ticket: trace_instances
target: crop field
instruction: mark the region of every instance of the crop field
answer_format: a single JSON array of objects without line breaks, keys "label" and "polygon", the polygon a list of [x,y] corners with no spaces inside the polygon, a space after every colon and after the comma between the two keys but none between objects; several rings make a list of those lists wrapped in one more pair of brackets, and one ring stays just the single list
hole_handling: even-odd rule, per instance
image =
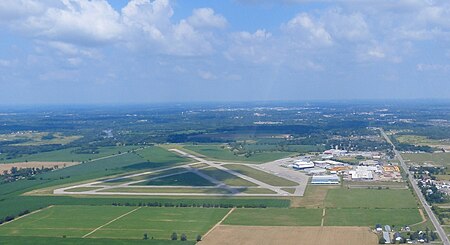
[{"label": "crop field", "polygon": [[19,132],[8,134],[0,134],[0,141],[7,142],[5,143],[12,142],[21,142],[19,143],[14,143],[10,145],[17,146],[34,146],[54,144],[62,144],[62,145],[70,143],[83,137],[78,135],[73,135],[67,136],[60,133],[36,132],[27,131],[25,132]]},{"label": "crop field", "polygon": [[232,212],[225,220],[222,224],[229,225],[238,225],[261,226],[319,226],[321,223],[322,209],[312,209],[298,208],[280,209],[267,208],[265,209],[237,209]]},{"label": "crop field", "polygon": [[238,226],[220,225],[215,229],[199,244],[218,245],[253,244],[276,245],[280,244],[287,245],[313,245],[322,244],[345,245],[372,245],[378,243],[378,237],[366,227],[321,227],[317,226],[311,227],[304,226],[300,227],[284,226]]},{"label": "crop field", "polygon": [[201,169],[200,172],[202,172],[228,185],[233,186],[255,186],[257,185],[253,183],[221,170],[213,167],[209,167],[207,168]]},{"label": "crop field", "polygon": [[450,166],[450,152],[446,152],[444,153],[406,153],[402,154],[405,160],[409,160],[412,163],[420,164],[426,163],[438,166]]},{"label": "crop field", "polygon": [[325,202],[327,207],[344,208],[393,208],[391,209],[400,208],[417,208],[418,204],[410,190],[386,189],[381,190],[373,189],[348,189],[341,188],[337,189],[329,189]]},{"label": "crop field", "polygon": [[354,208],[347,208],[337,209],[331,208],[333,209],[326,209],[326,212],[324,225],[329,226],[368,226],[372,227],[376,224],[386,224],[398,226],[402,226],[409,225],[421,222],[422,218],[417,208],[391,209],[376,209]]},{"label": "crop field", "polygon": [[0,164],[0,173],[2,173],[5,171],[9,171],[12,169],[11,168],[15,167],[19,169],[24,168],[39,168],[43,167],[48,168],[62,168],[67,167],[78,164],[78,162],[17,162],[15,163],[10,163]]},{"label": "crop field", "polygon": [[286,157],[292,154],[292,152],[267,152],[255,153],[248,157],[241,155],[236,155],[225,146],[221,145],[186,145],[182,147],[184,148],[193,151],[212,159],[225,161],[236,162],[262,163],[273,161],[281,158]]},{"label": "crop field", "polygon": [[226,164],[225,167],[227,168],[248,176],[258,180],[274,186],[296,186],[299,184],[298,183],[279,177],[275,175],[270,174],[263,171],[258,170],[244,165],[232,164]]},{"label": "crop field", "polygon": [[183,233],[187,235],[188,240],[194,240],[198,234],[202,235],[222,218],[230,210],[222,208],[159,208],[135,207],[92,206],[54,206],[6,224],[0,227],[0,236],[15,236],[60,237],[65,236],[69,238],[79,238],[83,237],[92,238],[139,239],[146,233],[155,239],[168,240],[173,232],[177,232],[179,236]]},{"label": "crop field", "polygon": [[113,154],[117,154],[120,152],[126,152],[137,148],[139,147],[133,146],[116,146],[112,147],[98,147],[98,153],[88,154],[80,154],[73,152],[78,148],[68,148],[66,149],[27,155],[12,159],[1,159],[0,157],[0,162],[8,163],[9,162],[24,162],[28,161],[49,162],[70,162],[74,161],[76,162],[87,161],[93,159],[109,156]]},{"label": "crop field", "polygon": [[[132,245],[143,244],[143,240],[119,239],[105,239],[97,238],[93,239],[81,238],[74,238],[42,237],[31,237],[33,238],[22,236],[24,237],[14,236],[0,236],[0,244],[5,245],[14,245],[18,244],[23,245],[47,245],[51,244],[66,245],[80,244],[87,245]],[[153,245],[191,245],[195,244],[195,241],[185,241],[157,240],[146,240],[144,244]]]}]

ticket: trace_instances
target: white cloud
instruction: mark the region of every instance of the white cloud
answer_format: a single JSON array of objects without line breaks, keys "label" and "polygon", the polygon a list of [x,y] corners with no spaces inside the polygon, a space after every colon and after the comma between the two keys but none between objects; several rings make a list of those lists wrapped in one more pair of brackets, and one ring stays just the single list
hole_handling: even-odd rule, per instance
[{"label": "white cloud", "polygon": [[192,26],[200,28],[204,27],[209,28],[222,28],[226,27],[227,23],[227,21],[223,16],[215,14],[214,10],[210,8],[201,8],[197,9],[194,9],[192,14],[187,20]]},{"label": "white cloud", "polygon": [[305,13],[300,13],[292,19],[288,21],[284,26],[283,24],[283,29],[288,33],[294,37],[299,41],[304,43],[308,45],[322,45],[326,46],[334,44],[331,36],[322,23],[313,19],[309,14]]},{"label": "white cloud", "polygon": [[213,80],[217,79],[217,76],[211,72],[210,71],[198,70],[198,72],[197,73],[199,77],[205,80]]},{"label": "white cloud", "polygon": [[38,38],[47,38],[53,40],[84,45],[95,45],[99,43],[108,42],[119,38],[122,31],[122,27],[119,22],[120,15],[111,7],[107,1],[103,0],[92,1],[76,0],[63,0],[63,6],[59,8],[53,7],[48,8],[42,15],[34,15],[27,18],[18,26],[34,34]]}]

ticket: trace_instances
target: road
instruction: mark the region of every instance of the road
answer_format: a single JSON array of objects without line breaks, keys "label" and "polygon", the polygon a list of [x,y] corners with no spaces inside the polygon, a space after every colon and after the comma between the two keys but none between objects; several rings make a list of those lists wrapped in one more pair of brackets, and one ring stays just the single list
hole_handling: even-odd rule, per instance
[{"label": "road", "polygon": [[[444,245],[450,245],[450,242],[444,230],[433,212],[421,192],[412,174],[408,174],[408,178],[410,183],[419,199],[426,212],[428,216],[432,222],[440,238]],[[380,128],[380,131],[382,135],[385,139],[393,148],[395,155],[399,161],[401,166],[405,172],[405,173],[409,173],[409,171],[399,151],[397,151],[395,146],[390,139],[386,134],[382,128]]]}]

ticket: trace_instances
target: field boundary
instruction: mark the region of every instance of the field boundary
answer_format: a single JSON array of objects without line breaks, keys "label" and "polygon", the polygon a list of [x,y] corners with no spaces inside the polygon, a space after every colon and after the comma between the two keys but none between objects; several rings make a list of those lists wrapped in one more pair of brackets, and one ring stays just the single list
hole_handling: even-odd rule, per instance
[{"label": "field boundary", "polygon": [[208,231],[204,234],[203,238],[204,238],[212,232],[217,226],[221,225],[224,220],[237,208],[233,207],[222,219],[218,222]]},{"label": "field boundary", "polygon": [[137,207],[137,208],[130,211],[117,217],[114,219],[96,228],[90,232],[86,234],[83,236],[81,237],[84,238],[85,238],[90,235],[94,233],[98,230],[112,223],[117,220],[126,216],[142,208],[143,207]]},{"label": "field boundary", "polygon": [[18,217],[8,222],[5,222],[1,224],[0,225],[1,226],[8,224],[20,219],[28,216],[42,211],[50,208],[54,206],[55,205],[52,205],[48,206],[44,208],[36,210],[24,215]]}]

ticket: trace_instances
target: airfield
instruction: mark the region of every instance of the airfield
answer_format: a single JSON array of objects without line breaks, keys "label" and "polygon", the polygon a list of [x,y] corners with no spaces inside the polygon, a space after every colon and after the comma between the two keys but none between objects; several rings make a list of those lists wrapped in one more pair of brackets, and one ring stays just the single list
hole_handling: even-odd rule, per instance
[{"label": "airfield", "polygon": [[52,192],[57,195],[103,195],[170,196],[264,196],[268,197],[287,196],[303,196],[305,190],[308,182],[308,176],[301,172],[289,170],[279,166],[276,162],[271,162],[259,165],[239,163],[227,163],[207,160],[198,156],[193,155],[179,149],[168,150],[185,158],[191,159],[195,162],[187,164],[134,174],[77,185],[56,189]]}]

